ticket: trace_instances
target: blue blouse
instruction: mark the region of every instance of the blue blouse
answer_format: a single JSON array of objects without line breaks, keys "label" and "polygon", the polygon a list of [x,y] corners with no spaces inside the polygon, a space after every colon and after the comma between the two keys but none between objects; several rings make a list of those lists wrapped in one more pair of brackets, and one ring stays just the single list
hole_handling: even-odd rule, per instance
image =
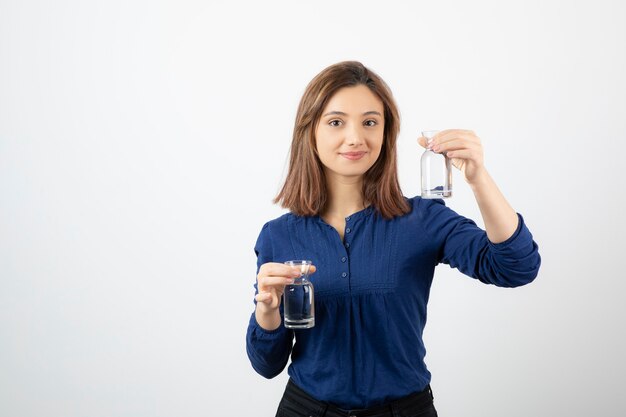
[{"label": "blue blouse", "polygon": [[282,262],[293,259],[310,259],[318,269],[309,277],[314,286],[315,308],[315,325],[312,329],[292,330],[281,326],[271,332],[260,327],[253,312],[250,319],[246,338],[247,352],[253,368],[264,377],[272,378],[282,371],[292,355],[288,373],[295,384],[317,399],[347,409],[370,408],[424,389],[430,382],[431,375],[424,362],[426,352],[422,338],[427,315],[427,304],[435,266],[443,263],[485,283],[503,287],[515,287],[529,283],[537,276],[541,261],[537,245],[519,212],[517,229],[507,241],[495,244],[488,240],[486,232],[473,221],[458,214],[446,206],[443,200],[415,197],[407,200],[412,207],[409,213],[386,221],[371,206],[347,217],[343,242],[335,229],[318,216],[304,217],[288,213],[264,224],[256,243],[257,271],[266,262]]}]

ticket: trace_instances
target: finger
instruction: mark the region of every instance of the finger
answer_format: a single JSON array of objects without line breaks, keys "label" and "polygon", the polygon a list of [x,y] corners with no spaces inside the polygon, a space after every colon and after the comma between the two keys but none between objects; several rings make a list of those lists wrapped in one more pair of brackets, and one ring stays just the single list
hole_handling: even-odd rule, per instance
[{"label": "finger", "polygon": [[436,152],[442,152],[455,149],[461,149],[467,147],[468,143],[462,139],[453,138],[433,144],[432,149]]},{"label": "finger", "polygon": [[267,304],[271,304],[273,298],[271,293],[267,292],[263,292],[261,293],[260,293],[255,296],[255,300],[258,302],[261,302]]},{"label": "finger", "polygon": [[[265,272],[270,272],[265,275],[283,276],[288,277],[297,277],[302,275],[303,271],[307,270],[304,266],[293,266],[282,264],[277,263],[273,263]],[[316,272],[316,267],[311,263],[308,268],[308,272],[310,274]]]},{"label": "finger", "polygon": [[463,159],[466,160],[481,161],[480,155],[475,152],[474,150],[468,149],[461,149],[463,150],[457,150],[446,153],[449,158]]},{"label": "finger", "polygon": [[451,135],[461,135],[476,136],[474,131],[470,130],[460,129],[447,129],[439,131],[440,132],[435,135],[435,137],[439,137]]},{"label": "finger", "polygon": [[417,140],[418,144],[424,148],[428,148],[428,143],[427,139],[423,136],[419,136]]},{"label": "finger", "polygon": [[[275,285],[282,286],[292,284],[294,283],[294,278],[301,276],[300,272],[298,272],[297,275],[287,276],[271,276],[259,275],[258,280],[260,286],[271,286]],[[310,275],[316,272],[316,267],[312,264],[309,269],[309,275]]]},{"label": "finger", "polygon": [[257,304],[265,306],[265,308],[270,309],[275,309],[279,307],[282,294],[276,294],[270,292],[266,293],[260,293],[254,298],[257,300]]},{"label": "finger", "polygon": [[477,150],[480,146],[480,144],[468,141],[465,139],[458,138],[456,139],[452,139],[445,142],[440,143],[433,145],[433,151],[440,153],[454,150],[467,149],[472,149]]},{"label": "finger", "polygon": [[296,277],[301,275],[301,271],[300,267],[294,267],[280,263],[267,263],[262,265],[259,271],[259,275],[268,276]]},{"label": "finger", "polygon": [[450,130],[445,130],[437,134],[433,139],[433,144],[439,144],[447,142],[454,139],[461,138],[473,143],[480,143],[480,139],[471,131],[462,130],[458,129],[452,129]]},{"label": "finger", "polygon": [[294,278],[288,278],[280,276],[268,276],[270,277],[264,276],[259,278],[259,287],[264,288],[274,286],[284,287],[285,285],[294,284]]}]

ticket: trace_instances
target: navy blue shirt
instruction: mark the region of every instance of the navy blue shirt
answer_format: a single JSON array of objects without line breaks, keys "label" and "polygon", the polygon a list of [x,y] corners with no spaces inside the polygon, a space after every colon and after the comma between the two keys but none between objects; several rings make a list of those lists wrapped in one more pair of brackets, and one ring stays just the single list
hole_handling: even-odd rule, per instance
[{"label": "navy blue shirt", "polygon": [[256,243],[257,271],[266,262],[282,262],[294,259],[310,259],[318,269],[309,277],[314,286],[315,308],[315,325],[312,329],[295,330],[287,329],[282,325],[271,332],[261,328],[252,313],[247,332],[247,352],[253,368],[266,378],[272,378],[282,371],[291,357],[288,373],[294,383],[317,399],[347,409],[365,408],[378,405],[424,389],[430,382],[431,376],[424,362],[426,352],[422,338],[427,315],[427,304],[435,267],[442,262],[482,282],[504,287],[513,287],[530,283],[537,275],[541,261],[537,245],[519,212],[517,229],[507,241],[495,244],[488,240],[486,232],[473,221],[454,212],[440,199],[431,200],[415,197],[407,200],[412,207],[409,213],[386,221],[371,206],[347,217],[343,242],[335,229],[318,216],[304,217],[288,213],[264,224]]}]

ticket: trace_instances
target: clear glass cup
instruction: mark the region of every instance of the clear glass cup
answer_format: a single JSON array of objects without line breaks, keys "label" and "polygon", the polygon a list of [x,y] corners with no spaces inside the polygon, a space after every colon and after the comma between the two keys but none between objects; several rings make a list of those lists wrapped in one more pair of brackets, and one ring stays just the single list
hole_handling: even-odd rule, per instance
[{"label": "clear glass cup", "polygon": [[305,329],[314,327],[315,323],[314,312],[314,292],[312,283],[308,279],[309,272],[312,262],[308,260],[293,260],[285,262],[286,265],[300,268],[301,273],[300,277],[296,277],[293,284],[286,285],[283,296],[284,316],[284,325],[286,328],[299,329]]},{"label": "clear glass cup", "polygon": [[[452,175],[451,162],[445,153],[436,153],[428,146],[421,157],[421,194],[422,198],[448,198],[452,196]],[[434,130],[420,132],[429,141],[440,131]]]}]

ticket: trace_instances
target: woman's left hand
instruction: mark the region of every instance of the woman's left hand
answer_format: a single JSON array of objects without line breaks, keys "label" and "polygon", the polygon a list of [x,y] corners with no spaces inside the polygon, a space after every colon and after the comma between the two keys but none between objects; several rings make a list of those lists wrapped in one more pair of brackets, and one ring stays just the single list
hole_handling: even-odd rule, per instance
[{"label": "woman's left hand", "polygon": [[439,153],[445,153],[450,160],[452,164],[462,172],[467,183],[472,184],[485,171],[482,145],[479,137],[471,130],[450,129],[443,130],[436,134],[429,146],[426,138],[422,136],[418,138],[418,143],[425,148],[431,147],[434,152]]}]

